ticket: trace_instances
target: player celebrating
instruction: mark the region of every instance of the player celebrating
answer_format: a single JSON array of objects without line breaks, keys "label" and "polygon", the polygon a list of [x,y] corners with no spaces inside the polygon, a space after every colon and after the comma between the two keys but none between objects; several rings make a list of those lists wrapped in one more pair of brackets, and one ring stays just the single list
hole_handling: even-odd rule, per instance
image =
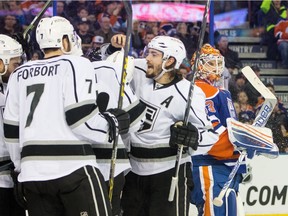
[{"label": "player celebrating", "polygon": [[[104,92],[108,93],[109,101],[107,108],[117,107],[118,100],[113,100],[112,98],[118,98],[120,89],[121,78],[123,59],[123,52],[119,51],[111,55],[104,61],[93,61],[93,65],[99,93],[104,91]],[[112,202],[112,211],[113,215],[121,215],[121,198],[125,180],[124,175],[128,173],[131,168],[127,152],[129,138],[124,135],[118,137],[117,150],[117,157],[114,174],[114,178]],[[92,145],[101,171],[110,191],[112,185],[109,185],[111,164],[112,149],[114,140],[107,139],[105,145]],[[123,107],[129,114],[133,112],[133,110],[137,109],[142,106],[139,101],[131,90],[129,85],[126,85],[123,100]],[[116,34],[112,37],[111,42],[112,49],[116,50],[116,49],[125,45],[125,35]],[[139,115],[130,115],[130,119],[132,126],[136,119],[132,117]],[[133,69],[133,61],[129,59],[128,67]],[[122,44],[117,44],[116,41],[122,41]],[[100,83],[106,83],[105,88]],[[107,85],[112,86],[111,88],[107,88]],[[139,108],[143,111],[146,109]],[[96,57],[91,59],[97,59]]]},{"label": "player celebrating", "polygon": [[93,68],[89,60],[82,57],[62,54],[70,53],[76,38],[73,27],[66,18],[56,17],[41,19],[36,30],[36,40],[45,55],[45,59],[28,62],[15,70],[8,83],[8,94],[4,116],[4,133],[10,155],[16,171],[20,172],[18,180],[23,183],[28,210],[30,216],[47,215],[67,215],[71,216],[88,215],[111,215],[111,209],[106,188],[103,177],[98,168],[91,143],[102,143],[105,139],[108,127],[106,119],[110,122],[116,117],[109,113],[103,116],[99,113],[95,102],[96,92],[94,82]]},{"label": "player celebrating", "polygon": [[[191,158],[188,154],[187,148],[189,147],[196,150],[198,146],[198,138],[204,143],[208,145],[217,141],[218,137],[213,131],[204,128],[213,128],[205,112],[205,96],[202,90],[195,86],[193,97],[197,98],[191,105],[188,126],[183,125],[185,106],[190,84],[187,80],[183,79],[177,75],[177,71],[184,58],[186,57],[186,51],[182,42],[178,39],[166,36],[157,36],[148,45],[148,51],[145,59],[139,59],[135,60],[135,70],[131,84],[140,100],[146,107],[145,116],[140,127],[137,132],[131,133],[131,144],[130,159],[132,170],[127,174],[123,194],[122,203],[125,216],[131,216],[146,215],[155,216],[164,215],[169,216],[182,215],[180,216],[188,215],[189,207],[189,194],[192,188]],[[183,153],[183,157],[180,162],[179,179],[173,203],[168,201],[171,179],[175,172],[174,170],[178,144],[186,145]],[[198,148],[206,148],[204,145]]]},{"label": "player celebrating", "polygon": [[[3,120],[1,116],[0,121],[1,121],[0,134],[1,138],[0,145],[0,199],[0,216],[20,216],[25,215],[24,209],[19,206],[16,201],[14,197],[13,188],[13,181],[10,174],[9,167],[9,163],[11,163],[10,157],[4,142],[3,125]],[[0,102],[1,112],[3,112],[5,105],[5,99],[7,84],[10,74],[20,65],[22,60],[21,57],[23,53],[21,45],[15,40],[6,35],[0,34],[0,70],[0,88]]]},{"label": "player celebrating", "polygon": [[[118,50],[125,46],[125,42],[126,36],[122,34],[116,34],[111,39],[111,44],[105,44],[100,48],[94,49],[85,56],[92,62],[94,69],[97,86],[97,93],[101,95],[102,105],[100,111],[103,112],[107,109],[117,107],[120,87],[123,59],[123,52]],[[114,182],[112,188],[112,197],[109,197],[112,205],[112,214],[116,216],[122,214],[121,203],[122,192],[124,185],[125,179],[124,175],[128,173],[131,168],[128,156],[127,149],[129,146],[129,139],[128,134],[124,134],[118,137],[117,150],[117,157],[114,174]],[[114,141],[107,135],[106,143],[92,145],[99,168],[104,177],[106,183],[110,191],[111,187],[109,184],[111,168],[111,160],[113,144]],[[143,112],[145,108],[138,100],[128,84],[126,83],[124,91],[123,102],[123,107],[132,117],[130,119],[132,127],[137,121],[133,117],[138,117],[139,112]],[[127,71],[132,71],[134,68],[133,59],[129,55],[129,61]],[[74,46],[74,49],[71,54],[76,55],[81,55],[81,51],[79,46]],[[135,110],[137,110],[137,114],[135,115]],[[126,141],[124,145],[123,139]],[[103,101],[107,101],[104,104]]]},{"label": "player celebrating", "polygon": [[[208,216],[212,215],[219,216],[228,215],[230,216],[237,215],[236,198],[242,178],[241,173],[246,172],[245,165],[241,166],[233,181],[231,191],[225,200],[223,207],[215,207],[212,203],[213,199],[219,194],[231,171],[231,165],[232,167],[240,154],[234,151],[234,145],[229,141],[227,129],[226,119],[230,117],[236,118],[236,115],[230,93],[227,91],[214,87],[214,84],[220,80],[224,67],[224,59],[220,52],[209,44],[205,44],[201,49],[197,69],[195,84],[205,92],[206,98],[206,109],[216,132],[220,135],[219,139],[207,152],[195,151],[192,157],[193,167],[193,177],[195,186],[191,196],[191,202],[197,206],[199,216],[202,215]],[[195,63],[196,52],[192,58],[191,62],[192,68]]]}]

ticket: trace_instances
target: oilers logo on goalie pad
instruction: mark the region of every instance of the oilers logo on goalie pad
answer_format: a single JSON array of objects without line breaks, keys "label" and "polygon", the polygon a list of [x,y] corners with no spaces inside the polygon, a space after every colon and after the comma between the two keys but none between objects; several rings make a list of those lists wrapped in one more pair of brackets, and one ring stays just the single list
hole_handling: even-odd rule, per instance
[{"label": "oilers logo on goalie pad", "polygon": [[279,153],[279,149],[275,143],[273,143],[272,133],[271,129],[264,127],[259,127],[251,125],[244,124],[231,118],[227,118],[227,124],[229,139],[232,142],[236,149],[241,150],[246,150],[248,158],[252,158],[255,154],[258,155],[262,155],[270,158],[274,158],[278,157]]}]

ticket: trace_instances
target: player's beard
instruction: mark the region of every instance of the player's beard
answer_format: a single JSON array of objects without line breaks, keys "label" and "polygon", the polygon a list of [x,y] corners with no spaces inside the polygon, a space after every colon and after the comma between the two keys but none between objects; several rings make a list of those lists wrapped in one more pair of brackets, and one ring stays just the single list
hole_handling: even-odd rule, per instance
[{"label": "player's beard", "polygon": [[156,66],[148,65],[148,67],[146,73],[146,77],[149,78],[153,78],[159,74],[159,72],[160,74],[162,70],[162,66],[161,64]]}]

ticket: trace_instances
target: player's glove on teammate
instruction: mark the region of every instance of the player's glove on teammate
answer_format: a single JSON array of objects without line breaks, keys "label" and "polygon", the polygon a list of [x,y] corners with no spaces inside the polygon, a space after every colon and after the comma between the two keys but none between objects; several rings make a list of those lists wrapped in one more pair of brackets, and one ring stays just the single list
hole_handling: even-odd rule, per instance
[{"label": "player's glove on teammate", "polygon": [[33,45],[31,41],[29,39],[29,34],[28,37],[26,39],[24,38],[22,33],[16,33],[12,35],[12,39],[13,38],[19,43],[20,43],[26,55],[27,60],[30,60],[32,56],[33,51],[32,48],[33,50]]},{"label": "player's glove on teammate", "polygon": [[109,125],[109,140],[110,142],[115,139],[115,137],[119,134],[123,134],[128,133],[130,124],[130,117],[128,113],[121,109],[116,108],[112,109],[109,109],[101,114],[105,117]]},{"label": "player's glove on teammate", "polygon": [[100,61],[102,60],[102,56],[101,51],[99,47],[95,48],[93,48],[87,51],[84,56],[90,60],[92,62],[96,61]]},{"label": "player's glove on teammate", "polygon": [[199,135],[198,133],[198,129],[193,125],[192,125],[189,121],[187,125],[183,125],[183,121],[179,121],[172,125],[171,124],[170,130],[171,134],[169,143],[170,147],[174,148],[178,146],[176,145],[183,145],[186,147],[190,147],[194,150],[197,150],[198,144]]}]

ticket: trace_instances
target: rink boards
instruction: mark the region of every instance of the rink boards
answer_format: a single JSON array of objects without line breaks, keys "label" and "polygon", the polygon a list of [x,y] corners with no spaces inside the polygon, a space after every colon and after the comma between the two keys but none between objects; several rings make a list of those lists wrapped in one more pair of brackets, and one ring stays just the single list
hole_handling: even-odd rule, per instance
[{"label": "rink boards", "polygon": [[288,162],[288,154],[284,155],[280,155],[277,159],[271,159],[261,156],[257,156],[250,160],[249,161],[250,166],[251,164],[253,176],[251,182],[245,184],[241,184],[240,191],[241,196],[244,206],[246,216],[265,216],[275,216],[273,215],[282,216],[288,216],[288,170],[287,166]]}]

